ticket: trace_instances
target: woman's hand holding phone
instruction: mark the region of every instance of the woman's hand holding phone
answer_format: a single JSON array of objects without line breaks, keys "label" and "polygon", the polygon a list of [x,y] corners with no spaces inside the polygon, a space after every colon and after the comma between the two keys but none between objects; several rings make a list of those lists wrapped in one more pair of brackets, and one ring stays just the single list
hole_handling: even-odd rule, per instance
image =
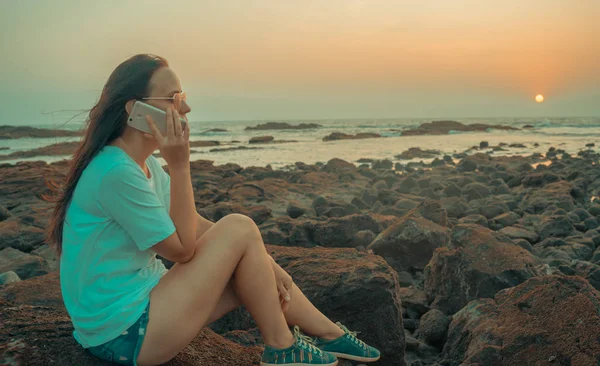
[{"label": "woman's hand holding phone", "polygon": [[153,133],[158,143],[161,154],[167,163],[170,169],[186,168],[189,169],[189,161],[190,157],[189,144],[189,122],[182,128],[178,112],[173,108],[169,107],[166,111],[166,124],[167,128],[166,135],[162,135],[155,122],[150,115],[146,115],[145,119]]}]

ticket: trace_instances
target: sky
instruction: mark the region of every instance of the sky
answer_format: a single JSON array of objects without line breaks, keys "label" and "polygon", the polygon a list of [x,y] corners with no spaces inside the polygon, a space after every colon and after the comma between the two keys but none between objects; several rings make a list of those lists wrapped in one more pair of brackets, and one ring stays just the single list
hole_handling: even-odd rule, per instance
[{"label": "sky", "polygon": [[[600,116],[600,0],[310,0],[294,1],[248,0],[159,1],[107,0],[93,2],[64,0],[42,1],[0,1],[0,124],[21,125],[63,121],[79,109],[91,109],[110,73],[123,61],[136,53],[153,53],[165,57],[180,79],[192,109],[190,121],[373,118],[529,117]],[[540,104],[534,101],[535,94],[544,94],[546,101]]]}]

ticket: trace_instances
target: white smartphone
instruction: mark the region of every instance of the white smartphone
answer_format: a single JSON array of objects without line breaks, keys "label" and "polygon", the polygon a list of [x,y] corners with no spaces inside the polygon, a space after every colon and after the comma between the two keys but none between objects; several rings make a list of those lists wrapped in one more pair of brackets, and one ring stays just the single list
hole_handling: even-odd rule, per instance
[{"label": "white smartphone", "polygon": [[[166,117],[166,112],[160,109],[140,101],[136,101],[133,106],[131,112],[128,117],[128,125],[141,131],[151,134],[153,133],[145,119],[145,115],[150,115],[163,135],[166,135],[167,130]],[[183,129],[187,123],[185,119],[180,117],[181,124]]]}]

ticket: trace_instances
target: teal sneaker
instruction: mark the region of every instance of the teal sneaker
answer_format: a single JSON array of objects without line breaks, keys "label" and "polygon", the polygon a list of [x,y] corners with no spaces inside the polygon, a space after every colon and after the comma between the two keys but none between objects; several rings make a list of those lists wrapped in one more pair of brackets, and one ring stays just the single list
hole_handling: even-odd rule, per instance
[{"label": "teal sneaker", "polygon": [[334,366],[338,364],[337,358],[333,355],[318,349],[314,344],[312,338],[306,336],[301,333],[298,326],[293,327],[295,341],[293,345],[284,349],[275,348],[267,345],[263,353],[260,365],[265,366],[287,365],[302,366],[318,365],[325,366]]},{"label": "teal sneaker", "polygon": [[375,348],[368,345],[356,337],[358,332],[349,331],[344,325],[339,322],[335,323],[346,333],[342,336],[333,340],[328,340],[320,338],[315,339],[314,343],[317,347],[326,352],[334,355],[339,358],[362,362],[371,362],[379,360],[380,356],[380,351]]}]

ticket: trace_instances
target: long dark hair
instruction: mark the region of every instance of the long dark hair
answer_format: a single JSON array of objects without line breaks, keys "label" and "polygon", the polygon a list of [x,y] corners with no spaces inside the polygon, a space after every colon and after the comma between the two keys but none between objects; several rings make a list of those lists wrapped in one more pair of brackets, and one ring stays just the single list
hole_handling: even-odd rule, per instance
[{"label": "long dark hair", "polygon": [[127,113],[124,107],[127,101],[144,97],[148,95],[150,86],[150,80],[156,70],[162,67],[168,67],[167,59],[151,54],[139,54],[129,58],[116,67],[109,77],[98,101],[89,112],[82,140],[69,163],[69,169],[64,184],[60,184],[53,180],[46,180],[46,185],[56,195],[52,196],[48,195],[42,197],[46,200],[55,203],[46,232],[46,243],[56,248],[58,255],[62,254],[62,242],[63,228],[67,210],[77,184],[84,170],[101,149],[106,145],[122,135],[126,128]]}]

